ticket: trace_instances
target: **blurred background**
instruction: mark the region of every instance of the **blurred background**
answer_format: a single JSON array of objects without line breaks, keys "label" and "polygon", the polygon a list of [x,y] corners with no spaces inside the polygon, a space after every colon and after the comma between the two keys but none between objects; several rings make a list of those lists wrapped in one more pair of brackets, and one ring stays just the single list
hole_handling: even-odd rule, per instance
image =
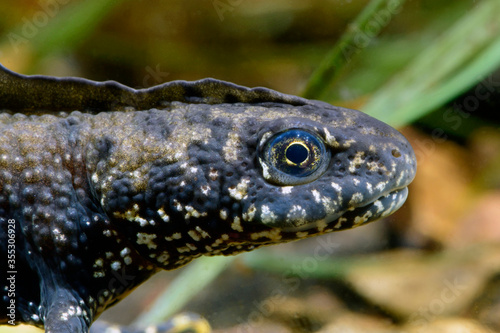
[{"label": "blurred background", "polygon": [[[418,172],[405,207],[391,217],[357,229],[263,249],[237,257],[196,261],[182,270],[160,273],[101,317],[121,324],[158,322],[172,314],[189,311],[204,315],[218,332],[500,332],[500,19],[500,2],[493,0],[314,0],[310,1],[216,0],[172,1],[92,0],[9,0],[0,2],[0,63],[17,73],[83,77],[95,80],[115,80],[138,89],[177,79],[190,80],[212,77],[248,86],[261,86],[362,110],[400,129],[413,144],[418,160]],[[166,308],[154,302],[167,303]]]}]

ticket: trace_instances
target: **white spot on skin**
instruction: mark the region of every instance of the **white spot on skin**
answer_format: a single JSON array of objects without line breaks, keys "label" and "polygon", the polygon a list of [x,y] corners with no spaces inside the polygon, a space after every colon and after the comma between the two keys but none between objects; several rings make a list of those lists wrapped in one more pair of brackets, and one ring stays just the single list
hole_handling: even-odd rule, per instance
[{"label": "white spot on skin", "polygon": [[376,190],[380,192],[383,192],[387,184],[387,182],[382,182],[378,183],[375,187]]},{"label": "white spot on skin", "polygon": [[354,226],[358,226],[366,222],[372,215],[373,214],[369,211],[367,211],[364,215],[360,217],[361,216],[356,216],[354,220]]},{"label": "white spot on skin", "polygon": [[196,226],[195,230],[199,232],[203,238],[210,238],[210,236],[206,231],[202,229],[198,226]]},{"label": "white spot on skin", "polygon": [[177,250],[180,254],[181,253],[190,252],[190,250],[187,246],[185,247],[178,247]]},{"label": "white spot on skin", "polygon": [[338,220],[337,224],[333,227],[336,229],[338,229],[342,227],[342,223],[347,222],[347,218],[342,217],[341,216]]},{"label": "white spot on skin", "polygon": [[331,183],[332,188],[334,188],[337,192],[341,192],[342,191],[342,187],[336,183],[334,182]]},{"label": "white spot on skin", "polygon": [[323,233],[326,228],[327,228],[328,224],[323,220],[321,220],[317,222],[317,229],[319,233]]},{"label": "white spot on skin", "polygon": [[381,201],[379,200],[377,200],[373,203],[376,208],[377,206],[377,210],[376,213],[378,214],[384,210],[384,207]]},{"label": "white spot on skin", "polygon": [[349,202],[349,206],[352,207],[353,207],[362,202],[364,198],[362,193],[358,192],[353,194],[351,200]]},{"label": "white spot on skin", "polygon": [[246,212],[242,214],[242,217],[244,221],[251,221],[254,219],[256,211],[257,211],[255,206],[253,203]]},{"label": "white spot on skin", "polygon": [[327,215],[332,215],[336,213],[338,209],[338,205],[336,201],[327,196],[323,196],[321,199],[321,203],[322,203],[324,208]]},{"label": "white spot on skin", "polygon": [[267,238],[272,241],[276,242],[280,241],[282,237],[281,235],[281,231],[278,229],[272,229],[265,231],[256,233],[252,233],[250,236],[252,240],[256,240],[260,238]]},{"label": "white spot on skin", "polygon": [[400,174],[400,175],[396,181],[396,186],[400,186],[403,179],[405,175],[405,171],[403,170]]},{"label": "white spot on skin", "polygon": [[140,245],[142,244],[147,245],[149,249],[155,249],[158,247],[157,246],[153,241],[157,236],[153,234],[139,233],[141,232],[137,233],[137,239],[136,243]]},{"label": "white spot on skin", "polygon": [[271,223],[276,221],[277,217],[269,208],[270,207],[266,205],[262,205],[261,208],[261,220],[263,224]]},{"label": "white spot on skin", "polygon": [[364,163],[364,157],[365,153],[364,151],[360,151],[355,154],[354,159],[350,162],[349,169],[350,172],[353,173],[356,171],[357,167]]},{"label": "white spot on skin", "polygon": [[219,215],[222,220],[226,220],[228,216],[227,211],[224,209],[220,210],[220,211]]},{"label": "white spot on skin", "polygon": [[393,212],[396,205],[396,201],[392,201],[390,205],[381,215],[381,217],[384,217],[389,215]]},{"label": "white spot on skin", "polygon": [[[180,151],[178,152],[176,152],[174,156],[174,159],[177,161],[181,160],[184,156],[184,153]],[[182,168],[182,165],[181,166]]]},{"label": "white spot on skin", "polygon": [[236,231],[241,232],[243,232],[243,229],[241,225],[241,221],[239,217],[235,217],[232,224],[231,223],[231,228]]},{"label": "white spot on skin", "polygon": [[227,162],[233,162],[237,160],[239,150],[241,145],[241,141],[239,136],[236,132],[232,131],[230,131],[228,135],[228,138],[223,148],[223,152],[224,160]]},{"label": "white spot on skin", "polygon": [[[229,235],[225,234],[223,234],[222,233],[221,238],[215,240],[215,242],[211,244],[211,247],[217,247],[222,244],[229,239]],[[216,253],[216,251],[212,252],[215,253]]]},{"label": "white spot on skin", "polygon": [[103,261],[100,257],[99,259],[95,260],[95,262],[93,266],[95,268],[99,267],[103,267]]},{"label": "white spot on skin", "polygon": [[139,223],[141,227],[143,227],[148,224],[148,221],[138,216],[136,217],[131,221],[139,222],[137,223]]},{"label": "white spot on skin", "polygon": [[168,252],[162,252],[162,253],[157,259],[158,263],[159,261],[160,263],[165,265],[167,262],[170,256]]},{"label": "white spot on skin", "polygon": [[334,148],[338,148],[340,145],[339,143],[333,135],[329,132],[327,128],[324,128],[325,136],[325,140],[327,144]]},{"label": "white spot on skin", "polygon": [[157,211],[160,217],[164,222],[168,223],[170,220],[169,216],[166,213],[163,208],[161,208],[158,210]]},{"label": "white spot on skin", "polygon": [[209,173],[209,177],[212,181],[216,181],[218,178],[218,171],[215,169],[211,168]]},{"label": "white spot on skin", "polygon": [[343,148],[348,148],[352,145],[351,144],[356,142],[356,140],[350,139],[351,140],[347,140],[345,141],[343,146],[345,147]]},{"label": "white spot on skin", "polygon": [[186,207],[185,205],[185,209],[187,213],[185,216],[185,219],[188,219],[192,217],[197,218],[201,217],[199,216],[204,216],[207,214],[205,213],[201,214],[191,206],[187,205]]},{"label": "white spot on skin", "polygon": [[134,178],[138,179],[142,179],[143,177],[143,176],[139,170],[135,170],[132,174]]},{"label": "white spot on skin", "polygon": [[360,184],[360,180],[356,178],[353,179],[353,183],[356,187],[357,186]]},{"label": "white spot on skin", "polygon": [[281,192],[282,190],[282,194],[291,194],[293,187],[294,186],[286,186],[282,187]]},{"label": "white spot on skin", "polygon": [[267,132],[263,134],[259,142],[260,147],[261,146],[274,134],[271,132]]},{"label": "white spot on skin", "polygon": [[308,236],[309,233],[307,232],[296,232],[296,237],[299,238],[303,238],[307,236]]},{"label": "white spot on skin", "polygon": [[260,158],[259,157],[259,162],[262,168],[262,174],[264,178],[264,179],[268,180],[272,177],[271,176],[269,172],[269,166]]},{"label": "white spot on skin", "polygon": [[384,164],[375,161],[371,161],[366,163],[367,169],[372,172],[376,172],[380,171],[383,172],[387,172],[387,169]]},{"label": "white spot on skin", "polygon": [[371,183],[367,182],[366,185],[367,192],[370,194],[373,194],[373,188]]},{"label": "white spot on skin", "polygon": [[304,209],[299,205],[293,205],[288,214],[287,215],[287,222],[291,223],[295,226],[301,226],[305,224],[306,222],[305,217],[306,219],[307,214],[305,209]]},{"label": "white spot on skin", "polygon": [[120,218],[125,219],[131,222],[135,222],[139,223],[142,227],[148,224],[148,222],[137,214],[139,211],[139,206],[135,203],[132,208],[132,210],[129,210],[124,213],[116,212],[113,213],[114,216]]},{"label": "white spot on skin", "polygon": [[320,203],[321,201],[321,194],[316,190],[312,190],[311,192],[314,197],[316,203]]},{"label": "white spot on skin", "polygon": [[200,241],[201,237],[200,239],[200,234],[194,230],[190,230],[189,229],[188,234],[192,239],[196,241]]},{"label": "white spot on skin", "polygon": [[216,239],[214,243],[211,244],[212,249],[213,247],[217,247],[224,242],[223,241],[223,240],[219,238],[220,239]]},{"label": "white spot on skin", "polygon": [[200,186],[202,187],[200,188],[202,193],[207,196],[210,190],[211,190],[210,186],[206,185],[202,185],[204,186]]},{"label": "white spot on skin", "polygon": [[183,209],[183,208],[182,204],[175,199],[174,198],[173,203],[175,207],[178,211],[182,211]]},{"label": "white spot on skin", "polygon": [[60,320],[67,321],[70,317],[77,316],[81,316],[82,312],[81,308],[78,306],[75,308],[74,306],[70,306],[66,312],[61,313]]},{"label": "white spot on skin", "polygon": [[341,206],[343,201],[342,198],[342,187],[338,184],[334,182],[331,183],[332,188],[333,188],[337,191],[338,195],[338,205]]},{"label": "white spot on skin", "polygon": [[55,228],[52,231],[55,240],[60,243],[65,243],[67,239],[66,236],[67,235],[62,234],[59,229]]},{"label": "white spot on skin", "polygon": [[105,276],[105,275],[104,271],[100,270],[102,271],[96,271],[93,273],[93,277],[96,278],[101,278]]},{"label": "white spot on skin", "polygon": [[237,187],[229,187],[228,189],[230,197],[234,199],[239,201],[246,197],[247,195],[248,184],[250,183],[250,179],[246,178],[244,178],[235,186]]},{"label": "white spot on skin", "polygon": [[121,263],[119,261],[115,261],[111,263],[111,268],[116,271],[118,271],[121,267]]}]

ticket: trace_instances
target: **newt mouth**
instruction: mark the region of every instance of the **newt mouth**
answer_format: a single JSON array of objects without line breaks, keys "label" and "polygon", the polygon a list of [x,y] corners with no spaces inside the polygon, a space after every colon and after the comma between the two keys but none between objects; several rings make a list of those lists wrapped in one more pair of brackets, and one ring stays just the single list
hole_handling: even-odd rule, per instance
[{"label": "newt mouth", "polygon": [[408,196],[408,187],[403,187],[405,188],[398,189],[378,198],[367,205],[355,208],[347,211],[340,217],[329,224],[335,229],[341,230],[343,229],[356,227],[367,223],[375,221],[390,215],[399,209],[405,202]]},{"label": "newt mouth", "polygon": [[392,214],[400,208],[405,202],[408,196],[408,188],[404,187],[392,191],[375,199],[362,206],[348,208],[320,218],[315,220],[289,220],[280,225],[274,225],[274,227],[278,227],[284,232],[296,232],[300,231],[309,232],[309,234],[313,234],[344,230],[356,227],[379,220]]}]

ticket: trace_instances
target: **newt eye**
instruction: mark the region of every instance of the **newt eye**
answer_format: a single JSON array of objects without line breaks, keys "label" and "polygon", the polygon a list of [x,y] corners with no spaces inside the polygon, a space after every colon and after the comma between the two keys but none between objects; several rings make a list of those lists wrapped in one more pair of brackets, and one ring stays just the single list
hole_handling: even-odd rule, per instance
[{"label": "newt eye", "polygon": [[305,130],[299,129],[291,129],[276,134],[267,140],[261,151],[260,160],[263,170],[263,175],[269,181],[281,185],[295,185],[307,183],[317,179],[326,170],[330,157],[330,153],[325,147],[323,140],[317,135]]}]

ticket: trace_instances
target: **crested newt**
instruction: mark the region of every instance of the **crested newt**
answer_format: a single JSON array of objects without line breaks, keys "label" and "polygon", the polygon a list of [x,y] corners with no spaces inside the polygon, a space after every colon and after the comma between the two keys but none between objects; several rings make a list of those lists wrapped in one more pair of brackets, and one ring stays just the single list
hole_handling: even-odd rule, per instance
[{"label": "crested newt", "polygon": [[[88,332],[93,321],[107,308],[120,300],[135,287],[161,269],[173,270],[202,255],[231,255],[260,247],[357,227],[389,215],[402,206],[408,195],[407,187],[416,174],[416,158],[408,141],[395,129],[361,112],[281,93],[265,88],[248,88],[212,79],[191,82],[175,81],[146,89],[133,89],[113,81],[96,82],[85,79],[19,75],[1,66],[0,71],[0,248],[2,290],[0,324],[26,323],[40,327],[51,333]],[[12,276],[16,277],[12,294]]]}]

